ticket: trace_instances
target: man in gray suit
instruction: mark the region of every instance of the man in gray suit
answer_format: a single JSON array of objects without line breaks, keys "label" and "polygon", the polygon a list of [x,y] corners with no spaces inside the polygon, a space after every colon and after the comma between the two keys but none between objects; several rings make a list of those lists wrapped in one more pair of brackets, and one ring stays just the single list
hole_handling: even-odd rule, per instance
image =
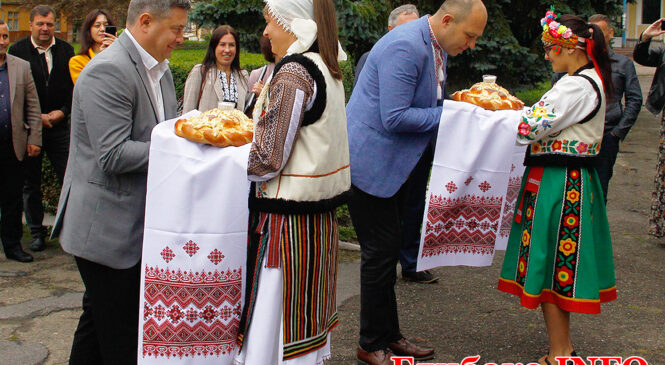
[{"label": "man in gray suit", "polygon": [[137,358],[139,293],[140,287],[140,265],[143,235],[149,148],[152,128],[159,122],[176,117],[176,95],[167,59],[174,48],[183,42],[183,30],[187,22],[187,13],[191,6],[189,0],[132,0],[128,7],[127,28],[111,46],[91,60],[81,73],[75,87],[73,99],[70,153],[54,229],[64,250],[74,256],[86,289],[83,300],[83,311],[73,341],[70,364],[134,364]]},{"label": "man in gray suit", "polygon": [[22,249],[20,240],[23,234],[21,217],[22,213],[23,161],[26,155],[32,157],[39,155],[42,141],[42,128],[40,106],[36,88],[32,76],[29,63],[17,57],[7,54],[7,50],[9,43],[9,30],[4,21],[0,20],[0,236],[5,255],[9,259],[21,262],[33,262],[33,257]]}]

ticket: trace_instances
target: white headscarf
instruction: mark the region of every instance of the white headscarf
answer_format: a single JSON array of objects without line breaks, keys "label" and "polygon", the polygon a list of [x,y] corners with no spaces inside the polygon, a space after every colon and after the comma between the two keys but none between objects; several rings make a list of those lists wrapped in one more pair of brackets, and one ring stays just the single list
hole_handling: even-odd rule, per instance
[{"label": "white headscarf", "polygon": [[[313,44],[317,38],[317,25],[314,20],[313,7],[313,0],[263,0],[267,5],[270,15],[277,20],[278,24],[287,31],[295,35],[297,39],[287,50],[286,55],[306,52]],[[347,57],[340,44],[338,46],[338,61],[345,61]]]}]

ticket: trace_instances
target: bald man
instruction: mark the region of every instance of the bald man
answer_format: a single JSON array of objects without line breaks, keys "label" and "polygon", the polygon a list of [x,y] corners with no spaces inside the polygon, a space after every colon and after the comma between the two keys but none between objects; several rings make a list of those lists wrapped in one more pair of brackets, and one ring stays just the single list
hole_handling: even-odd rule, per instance
[{"label": "bald man", "polygon": [[357,359],[366,364],[391,364],[390,356],[411,356],[418,360],[432,359],[434,355],[433,349],[412,344],[403,337],[400,331],[394,287],[396,280],[396,266],[402,242],[403,203],[411,184],[411,175],[437,132],[442,109],[447,56],[455,56],[467,49],[474,48],[477,38],[483,33],[487,20],[487,10],[481,0],[446,0],[434,15],[429,15],[400,26],[389,32],[372,48],[346,109],[348,127],[353,197],[349,205],[351,216],[361,247],[361,294],[360,335]]}]

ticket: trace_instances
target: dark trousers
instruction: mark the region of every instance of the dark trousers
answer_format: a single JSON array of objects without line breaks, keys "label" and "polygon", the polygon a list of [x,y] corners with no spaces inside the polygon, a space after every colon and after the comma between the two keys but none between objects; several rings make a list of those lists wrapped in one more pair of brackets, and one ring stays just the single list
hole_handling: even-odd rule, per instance
[{"label": "dark trousers", "polygon": [[406,184],[391,198],[379,198],[366,193],[352,185],[353,196],[349,204],[349,209],[354,227],[361,247],[361,291],[360,334],[359,345],[365,350],[371,352],[386,348],[392,342],[399,340],[402,336],[400,332],[395,292],[394,288],[396,281],[396,266],[402,244],[402,232],[401,225],[403,214],[402,210],[407,191]]},{"label": "dark trousers", "polygon": [[406,196],[402,210],[403,212],[402,226],[403,236],[402,246],[399,257],[400,264],[403,272],[416,272],[417,258],[419,250],[421,234],[421,228],[423,220],[428,182],[433,159],[433,148],[429,146],[411,173],[408,180],[406,190]]},{"label": "dark trousers", "polygon": [[596,168],[599,178],[605,201],[607,204],[608,188],[609,182],[613,175],[613,169],[619,150],[620,138],[615,136],[608,132],[604,134],[599,155],[599,164]]},{"label": "dark trousers", "polygon": [[77,257],[75,257],[77,265],[86,289],[82,302],[83,310],[74,337],[69,364],[73,365],[132,364],[137,364],[139,303],[140,287],[140,262],[131,268],[118,270]]},{"label": "dark trousers", "polygon": [[15,154],[13,144],[7,140],[0,140],[0,237],[4,250],[10,249],[19,246],[23,234],[21,193],[23,185],[23,167],[21,162],[17,158]]},{"label": "dark trousers", "polygon": [[42,163],[43,155],[46,154],[54,169],[61,184],[63,180],[69,152],[69,126],[65,125],[61,125],[51,129],[44,128],[43,133],[42,153],[36,157],[25,157],[25,181],[23,192],[24,207],[26,218],[26,222],[33,238],[46,238],[46,230],[42,223],[44,215],[44,209],[42,203],[41,181],[42,177]]}]

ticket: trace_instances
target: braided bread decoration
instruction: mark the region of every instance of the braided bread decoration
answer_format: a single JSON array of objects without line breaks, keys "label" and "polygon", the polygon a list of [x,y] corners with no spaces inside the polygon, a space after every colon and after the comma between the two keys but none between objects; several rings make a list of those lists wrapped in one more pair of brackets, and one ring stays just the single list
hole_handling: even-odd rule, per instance
[{"label": "braided bread decoration", "polygon": [[234,146],[241,146],[251,142],[253,137],[254,127],[253,121],[245,116],[241,111],[235,109],[229,110],[213,109],[187,119],[181,119],[176,122],[175,127],[175,131],[176,135],[195,142],[221,147]]},{"label": "braided bread decoration", "polygon": [[504,88],[495,83],[483,82],[475,83],[470,89],[461,90],[456,92],[452,95],[452,99],[458,101],[462,101],[477,105],[488,110],[505,110],[510,109],[515,110],[519,110],[523,108],[524,104],[521,100],[513,96]]}]

